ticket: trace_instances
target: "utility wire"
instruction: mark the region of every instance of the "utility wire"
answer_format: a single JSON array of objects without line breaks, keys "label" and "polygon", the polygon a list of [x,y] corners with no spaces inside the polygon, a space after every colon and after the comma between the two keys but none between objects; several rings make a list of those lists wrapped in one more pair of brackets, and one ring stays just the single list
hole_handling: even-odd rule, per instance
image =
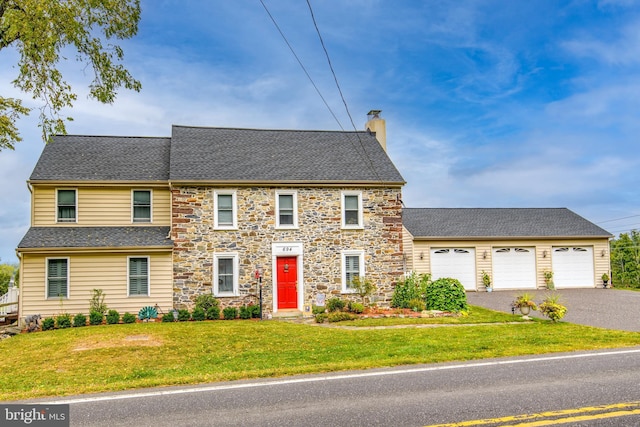
[{"label": "utility wire", "polygon": [[640,215],[640,214],[638,215],[633,215],[625,217],[608,220],[598,222],[595,224],[600,224],[604,223],[617,221],[630,218],[639,217]]}]

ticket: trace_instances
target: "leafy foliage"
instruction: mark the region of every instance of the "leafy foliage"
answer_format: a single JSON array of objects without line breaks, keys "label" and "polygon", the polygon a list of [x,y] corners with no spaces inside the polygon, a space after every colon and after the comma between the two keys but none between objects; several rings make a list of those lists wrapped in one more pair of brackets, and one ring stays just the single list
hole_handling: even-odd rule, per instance
[{"label": "leafy foliage", "polygon": [[0,296],[5,294],[8,289],[9,283],[14,274],[18,272],[18,267],[14,265],[10,264],[0,264]]},{"label": "leafy foliage", "polygon": [[71,328],[71,317],[70,315],[65,313],[60,315],[56,317],[56,324],[59,329]]},{"label": "leafy foliage", "polygon": [[357,294],[361,297],[363,306],[366,302],[366,299],[372,295],[376,291],[377,287],[373,282],[366,278],[361,277],[357,276],[351,281],[351,285]]},{"label": "leafy foliage", "polygon": [[191,317],[189,310],[185,309],[179,309],[178,312],[178,321],[182,322],[183,321],[189,321]]},{"label": "leafy foliage", "polygon": [[408,305],[408,309],[409,308],[414,311],[419,312],[426,309],[426,305],[424,301],[421,299],[417,298],[409,301]]},{"label": "leafy foliage", "polygon": [[91,298],[89,304],[89,312],[95,311],[104,314],[108,308],[104,301],[106,295],[104,293],[102,289],[93,289],[91,292]]},{"label": "leafy foliage", "polygon": [[177,319],[174,318],[173,310],[172,312],[171,310],[164,314],[163,315],[161,321],[164,323],[169,322],[173,322]]},{"label": "leafy foliage", "polygon": [[564,305],[559,304],[559,295],[549,295],[538,307],[541,313],[546,316],[554,322],[556,322],[564,317],[566,313],[567,309]]},{"label": "leafy foliage", "polygon": [[343,300],[337,297],[334,297],[327,300],[326,303],[327,310],[330,312],[334,312],[343,310],[346,304]]},{"label": "leafy foliage", "polygon": [[625,287],[629,288],[640,289],[640,231],[633,230],[629,233],[621,233],[618,239],[611,241],[611,275],[612,282],[617,287]]},{"label": "leafy foliage", "polygon": [[456,279],[448,278],[441,278],[429,283],[426,287],[426,310],[437,310],[451,312],[458,312],[468,310],[466,295],[464,288],[460,282]]},{"label": "leafy foliage", "polygon": [[136,320],[136,316],[134,314],[127,312],[126,311],[122,317],[122,320],[124,324],[128,324],[135,323]]},{"label": "leafy foliage", "polygon": [[120,319],[120,315],[119,315],[118,311],[111,309],[113,310],[109,310],[106,316],[106,323],[109,324],[118,324]]},{"label": "leafy foliage", "polygon": [[194,321],[204,321],[206,317],[206,315],[205,310],[201,307],[195,307],[192,313],[192,317]]},{"label": "leafy foliage", "polygon": [[55,322],[54,318],[50,317],[49,318],[45,318],[42,323],[42,330],[45,331],[54,329],[55,326]]},{"label": "leafy foliage", "polygon": [[426,297],[426,289],[429,283],[431,283],[431,274],[418,274],[413,271],[410,275],[396,284],[392,298],[391,306],[395,308],[412,308],[410,305],[410,301],[418,299],[424,301]]},{"label": "leafy foliage", "polygon": [[84,314],[80,313],[76,315],[75,315],[73,319],[73,326],[76,327],[81,327],[86,326],[87,320],[86,316]]},{"label": "leafy foliage", "polygon": [[360,303],[353,302],[349,302],[348,306],[348,310],[353,313],[360,314],[364,312],[364,304]]},{"label": "leafy foliage", "polygon": [[218,306],[210,306],[206,311],[206,319],[209,320],[219,320],[220,318],[220,307]]},{"label": "leafy foliage", "polygon": [[205,312],[211,307],[219,307],[220,303],[218,299],[217,299],[211,294],[201,294],[196,297],[195,302],[195,307],[202,308]]},{"label": "leafy foliage", "polygon": [[89,320],[90,325],[101,325],[103,320],[104,316],[102,312],[94,311],[90,311]]},{"label": "leafy foliage", "polygon": [[350,320],[354,320],[358,318],[358,316],[351,313],[340,311],[336,311],[338,312],[332,312],[327,315],[327,320],[331,323]]},{"label": "leafy foliage", "polygon": [[[93,78],[88,96],[103,103],[113,103],[120,87],[139,91],[141,86],[119,62],[123,60],[124,54],[122,47],[111,43],[111,39],[125,39],[133,37],[137,33],[140,16],[140,0],[102,1],[70,0],[21,0],[17,1],[0,1],[0,50],[9,47],[15,48],[19,56],[17,67],[18,75],[12,82],[15,87],[41,101],[43,105],[40,109],[40,123],[43,139],[48,142],[52,134],[66,134],[65,122],[72,119],[59,117],[62,110],[72,106],[77,97],[71,86],[64,78],[60,69],[60,60],[67,60],[61,54],[68,46],[75,49],[77,60],[85,64]],[[20,99],[0,97],[0,149],[13,149],[16,142],[21,140],[16,124],[17,120],[31,111]]]},{"label": "leafy foliage", "polygon": [[528,307],[533,310],[537,310],[537,306],[533,299],[533,296],[530,294],[525,292],[515,298],[511,305],[517,308]]},{"label": "leafy foliage", "polygon": [[230,307],[225,307],[223,310],[223,316],[225,320],[232,320],[237,318],[238,316],[238,312],[237,308],[229,306]]}]

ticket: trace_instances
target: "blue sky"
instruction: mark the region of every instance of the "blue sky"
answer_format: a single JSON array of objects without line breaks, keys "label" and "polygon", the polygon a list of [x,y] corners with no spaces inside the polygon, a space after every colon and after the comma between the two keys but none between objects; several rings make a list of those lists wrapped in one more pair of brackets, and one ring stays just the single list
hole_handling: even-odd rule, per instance
[{"label": "blue sky", "polygon": [[[633,0],[515,1],[500,0],[384,1],[351,0],[347,2],[311,0],[315,17],[356,127],[363,130],[367,111],[380,108],[387,122],[388,152],[407,182],[402,199],[408,207],[567,207],[615,234],[640,227],[640,155],[640,5]],[[142,18],[137,36],[120,44],[125,48],[125,65],[144,85],[140,93],[121,91],[114,105],[103,105],[86,98],[89,79],[81,63],[71,61],[62,65],[66,77],[79,94],[68,129],[69,134],[169,136],[172,124],[225,127],[292,129],[353,130],[337,90],[305,0],[263,0],[342,125],[335,121],[286,45],[259,0],[215,1],[142,0]],[[30,197],[26,182],[43,147],[36,113],[18,122],[24,139],[14,151],[0,151],[0,257],[3,262],[16,262],[14,249],[29,226]],[[14,51],[0,50],[0,92],[5,96],[22,96],[9,83],[16,76]]]}]

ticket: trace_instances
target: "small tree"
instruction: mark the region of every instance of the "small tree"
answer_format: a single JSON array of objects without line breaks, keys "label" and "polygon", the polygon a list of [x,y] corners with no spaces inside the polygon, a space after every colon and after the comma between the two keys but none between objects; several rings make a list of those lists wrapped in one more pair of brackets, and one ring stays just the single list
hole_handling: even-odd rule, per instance
[{"label": "small tree", "polygon": [[97,312],[102,314],[106,313],[108,308],[104,301],[106,295],[104,293],[101,289],[94,289],[91,291],[91,295],[89,311],[92,312]]},{"label": "small tree", "polygon": [[370,297],[374,293],[377,288],[373,282],[368,279],[360,277],[361,276],[356,276],[351,282],[352,287],[361,298],[363,305],[367,305],[365,300]]}]

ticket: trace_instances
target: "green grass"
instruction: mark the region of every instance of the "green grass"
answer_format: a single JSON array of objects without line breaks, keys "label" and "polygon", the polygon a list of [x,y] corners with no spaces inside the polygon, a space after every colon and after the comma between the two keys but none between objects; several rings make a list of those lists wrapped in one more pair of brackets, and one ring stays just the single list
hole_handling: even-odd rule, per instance
[{"label": "green grass", "polygon": [[[478,359],[496,357],[640,345],[640,333],[607,330],[564,323],[553,324],[545,320],[511,325],[503,322],[514,317],[474,307],[469,317],[448,319],[457,323],[474,320],[481,325],[472,326],[425,328],[354,329],[333,328],[275,321],[228,321],[132,324],[76,328],[20,335],[0,342],[0,358],[2,362],[0,373],[0,401],[150,387],[199,383],[401,365]],[[388,325],[410,319],[386,319]],[[498,323],[485,325],[491,319]],[[433,324],[443,319],[432,319]]]}]

